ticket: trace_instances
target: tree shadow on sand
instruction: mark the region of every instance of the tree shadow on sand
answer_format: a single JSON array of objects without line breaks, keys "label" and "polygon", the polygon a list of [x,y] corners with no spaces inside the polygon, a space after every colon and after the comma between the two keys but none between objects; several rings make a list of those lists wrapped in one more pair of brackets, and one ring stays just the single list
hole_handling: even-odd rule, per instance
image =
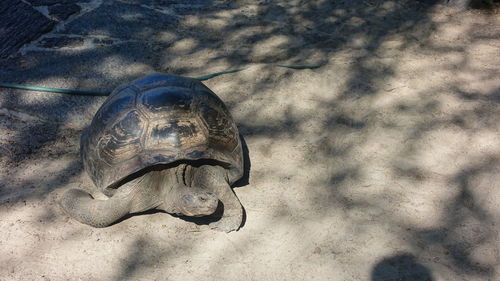
[{"label": "tree shadow on sand", "polygon": [[[467,48],[476,42],[498,37],[485,31],[480,25],[466,32],[473,34],[469,45],[441,46],[433,45],[431,35],[439,26],[429,16],[437,1],[304,1],[243,3],[220,1],[198,1],[190,8],[179,1],[106,1],[87,15],[50,34],[49,38],[70,37],[85,41],[81,48],[73,48],[61,40],[57,48],[43,51],[31,51],[2,63],[0,74],[5,81],[56,87],[61,80],[70,81],[68,86],[90,90],[110,91],[119,84],[153,72],[166,72],[190,77],[251,64],[317,64],[323,66],[348,64],[348,74],[343,81],[335,80],[337,73],[325,73],[322,68],[308,71],[330,77],[333,82],[325,86],[327,95],[304,94],[308,89],[288,89],[289,100],[300,99],[298,103],[309,102],[313,105],[306,116],[289,104],[275,104],[274,89],[282,87],[276,79],[294,79],[294,71],[279,73],[274,69],[265,69],[251,77],[251,84],[245,75],[228,77],[234,89],[222,98],[237,118],[237,125],[247,140],[266,139],[259,149],[268,156],[273,145],[283,141],[294,141],[307,151],[301,165],[312,170],[325,169],[325,173],[306,183],[311,188],[302,204],[311,207],[318,217],[345,212],[378,213],[383,215],[353,222],[353,226],[370,223],[389,224],[421,252],[411,254],[403,253],[375,262],[371,280],[433,280],[431,270],[418,261],[423,257],[436,254],[449,261],[445,264],[455,272],[486,277],[494,275],[492,266],[475,261],[470,256],[471,249],[492,238],[491,220],[473,194],[469,179],[499,163],[494,156],[485,164],[470,162],[461,173],[451,176],[449,184],[460,188],[459,196],[445,203],[443,219],[438,227],[420,228],[408,223],[400,213],[385,209],[393,200],[389,191],[379,196],[352,197],[349,192],[356,188],[370,188],[372,171],[367,171],[368,159],[360,158],[360,147],[367,147],[386,132],[389,141],[400,138],[401,142],[386,143],[376,151],[391,148],[396,151],[394,159],[383,159],[397,182],[408,192],[415,185],[424,186],[426,179],[434,175],[433,168],[410,162],[428,149],[423,139],[442,129],[458,128],[472,135],[480,129],[495,130],[494,107],[498,105],[498,88],[483,94],[468,90],[467,83],[450,85],[451,95],[461,101],[478,102],[478,106],[458,109],[449,115],[441,112],[446,102],[432,96],[443,89],[430,87],[420,96],[383,107],[375,99],[381,95],[396,96],[404,85],[392,85],[389,81],[398,75],[399,58],[392,58],[392,49],[400,54],[411,48],[418,48],[421,53],[436,52],[436,58],[455,52],[458,58],[447,66],[452,69],[462,69],[468,65]],[[41,159],[71,155],[75,159],[56,176],[48,179],[32,178],[16,183],[7,175],[1,178],[0,197],[10,205],[33,199],[45,202],[46,194],[65,187],[83,173],[78,156],[78,135],[104,99],[21,92],[16,90],[2,90],[0,105],[14,112],[24,112],[43,121],[16,128],[17,133],[9,136],[7,149],[14,153],[2,153],[2,161],[16,176],[32,163]],[[162,248],[145,235],[130,245],[130,255],[120,263],[119,280],[124,280],[167,261],[176,252],[170,247]],[[303,227],[285,219],[302,212],[291,205],[281,205],[270,217],[281,218],[291,229]],[[246,146],[245,176],[236,186],[248,186],[261,174],[250,173],[249,150]],[[474,232],[461,228],[472,216],[487,233],[475,240]],[[46,151],[67,132],[69,141],[55,151]],[[218,258],[205,262],[217,270],[226,253],[219,253]],[[274,170],[266,172],[282,181],[293,180],[295,175],[280,175]],[[195,246],[174,240],[188,255]],[[499,72],[493,69],[482,78],[487,82]],[[75,115],[80,117],[75,127],[67,126]],[[22,190],[36,183],[40,190]],[[245,108],[249,102],[258,100],[258,106]],[[422,74],[435,70],[423,66]],[[443,252],[435,253],[432,247],[437,245]],[[262,225],[263,233],[274,225]],[[33,43],[35,47],[43,47],[43,41]],[[317,123],[310,123],[311,116],[317,117]],[[239,85],[249,85],[244,89],[237,89]],[[243,249],[257,245],[240,245]],[[273,119],[266,117],[271,110]]]}]

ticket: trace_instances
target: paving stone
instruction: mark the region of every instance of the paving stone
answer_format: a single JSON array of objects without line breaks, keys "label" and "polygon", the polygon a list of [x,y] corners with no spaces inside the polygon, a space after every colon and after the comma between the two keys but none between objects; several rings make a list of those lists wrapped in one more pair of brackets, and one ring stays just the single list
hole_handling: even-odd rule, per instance
[{"label": "paving stone", "polygon": [[85,43],[84,42],[83,38],[77,37],[54,37],[50,38],[45,38],[40,41],[38,45],[39,47],[56,49],[66,47],[77,47],[81,46]]},{"label": "paving stone", "polygon": [[49,6],[59,4],[67,4],[80,3],[89,2],[92,0],[28,0],[28,2],[35,6]]},{"label": "paving stone", "polygon": [[1,0],[0,9],[0,58],[5,58],[17,52],[22,45],[33,40],[52,29],[56,23],[55,21],[49,19],[29,5],[19,0]]},{"label": "paving stone", "polygon": [[48,6],[64,2],[61,0],[29,0],[30,3],[35,6]]},{"label": "paving stone", "polygon": [[47,9],[49,10],[49,15],[55,19],[59,21],[62,21],[67,19],[72,15],[81,11],[81,7],[75,4],[66,4],[60,5],[62,4],[58,4],[56,5],[51,6]]}]

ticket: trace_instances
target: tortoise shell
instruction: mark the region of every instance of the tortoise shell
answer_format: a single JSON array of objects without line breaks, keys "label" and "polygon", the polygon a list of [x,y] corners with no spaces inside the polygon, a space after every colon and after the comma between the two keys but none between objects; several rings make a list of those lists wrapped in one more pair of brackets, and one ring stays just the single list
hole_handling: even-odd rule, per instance
[{"label": "tortoise shell", "polygon": [[223,102],[208,88],[199,81],[195,79],[163,74],[153,74],[121,86],[114,90],[96,113],[90,126],[81,137],[81,155],[86,170],[96,186],[102,190],[109,189],[130,175],[157,164],[169,164],[179,160],[189,160],[210,159],[222,162],[228,170],[228,177],[231,185],[243,175],[243,165],[242,148],[237,127]]}]

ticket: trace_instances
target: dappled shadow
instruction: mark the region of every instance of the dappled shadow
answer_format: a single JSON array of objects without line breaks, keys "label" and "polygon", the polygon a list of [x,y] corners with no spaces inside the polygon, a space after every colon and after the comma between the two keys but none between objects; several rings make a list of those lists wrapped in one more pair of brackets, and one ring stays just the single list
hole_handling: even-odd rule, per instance
[{"label": "dappled shadow", "polygon": [[143,268],[157,267],[160,265],[164,265],[170,255],[174,254],[177,249],[185,250],[190,248],[189,246],[182,243],[171,245],[163,245],[159,247],[147,237],[143,236],[136,239],[129,247],[129,252],[126,256],[121,264],[119,273],[110,280],[133,280],[139,278],[140,280],[140,274],[144,274]]},{"label": "dappled shadow", "polygon": [[[424,229],[415,232],[415,243],[419,243],[424,248],[439,245],[444,253],[444,258],[449,258],[454,266],[460,271],[479,275],[494,276],[494,269],[493,265],[483,264],[479,262],[475,261],[474,255],[478,255],[475,251],[482,247],[488,247],[488,242],[496,239],[495,220],[492,216],[479,202],[477,195],[479,195],[478,191],[482,189],[487,192],[495,187],[480,182],[482,177],[489,178],[487,177],[498,173],[498,167],[500,163],[497,157],[482,159],[479,163],[470,165],[455,175],[451,180],[450,185],[458,185],[458,191],[454,199],[447,203],[446,209],[449,211],[449,215],[444,223],[435,229]],[[487,255],[489,254],[481,251],[480,255]]]},{"label": "dappled shadow", "polygon": [[[247,195],[248,229],[252,234],[241,233],[242,243],[232,253],[240,257],[247,252],[263,255],[265,247],[275,248],[276,255],[286,261],[288,252],[255,233],[262,233],[297,246],[293,257],[309,258],[309,242],[321,244],[323,259],[332,260],[328,255],[338,255],[346,261],[341,267],[374,265],[372,280],[408,275],[431,279],[436,270],[464,278],[493,276],[492,254],[483,259],[477,257],[495,240],[491,203],[483,208],[484,192],[495,187],[479,189],[471,182],[495,176],[498,159],[495,138],[498,134],[499,112],[498,68],[492,62],[497,49],[487,43],[500,35],[491,27],[495,20],[486,16],[475,22],[456,12],[435,12],[435,1],[264,1],[258,2],[194,1],[191,6],[177,1],[129,1],[99,2],[85,14],[48,35],[58,48],[44,49],[48,40],[36,42],[21,55],[1,64],[0,75],[4,81],[35,85],[109,91],[122,83],[153,72],[165,72],[193,77],[246,65],[253,67],[242,72],[205,81],[229,106],[244,140],[246,174],[237,184],[236,192]],[[83,172],[78,157],[78,136],[104,99],[24,92],[1,89],[0,107],[9,109],[15,133],[3,138],[2,163],[10,172],[2,174],[0,196],[15,204],[28,200],[42,200],[46,194],[79,181]],[[117,278],[123,280],[149,269],[179,253],[166,250],[150,256],[148,249],[159,247],[149,242],[151,233],[144,233],[130,248],[121,263]],[[23,173],[41,159],[56,159],[64,156],[71,158],[70,163],[51,171],[59,176],[39,179],[35,176],[15,183],[12,178],[26,178]],[[413,254],[375,256],[369,249],[379,242],[397,248],[408,246]],[[229,270],[219,267],[227,254],[219,252],[205,262],[215,277],[226,276]],[[296,70],[273,68],[274,64],[320,65],[315,70]],[[41,192],[17,191],[36,182]],[[260,213],[266,213],[265,221],[249,223]],[[180,249],[188,256],[194,250],[191,245]],[[298,266],[279,270],[294,274]],[[63,38],[79,38],[77,45]],[[199,243],[212,241],[208,233]],[[143,219],[154,220],[154,214]]]}]

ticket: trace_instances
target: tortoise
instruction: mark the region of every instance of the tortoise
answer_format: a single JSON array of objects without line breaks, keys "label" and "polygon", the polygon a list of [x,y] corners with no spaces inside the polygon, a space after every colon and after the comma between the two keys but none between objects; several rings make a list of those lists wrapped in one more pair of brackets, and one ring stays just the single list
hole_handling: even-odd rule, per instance
[{"label": "tortoise", "polygon": [[61,197],[59,202],[63,210],[71,217],[82,223],[97,227],[105,227],[115,223],[128,214],[157,209],[173,214],[193,217],[206,216],[222,211],[222,215],[218,221],[210,223],[212,229],[229,232],[238,229],[242,223],[243,207],[230,186],[243,176],[243,161],[242,146],[237,127],[223,101],[199,80],[166,74],[152,74],[116,88],[97,111],[89,127],[82,132],[80,152],[85,169],[95,185],[108,199],[99,201],[86,191],[79,189],[69,189]]}]

